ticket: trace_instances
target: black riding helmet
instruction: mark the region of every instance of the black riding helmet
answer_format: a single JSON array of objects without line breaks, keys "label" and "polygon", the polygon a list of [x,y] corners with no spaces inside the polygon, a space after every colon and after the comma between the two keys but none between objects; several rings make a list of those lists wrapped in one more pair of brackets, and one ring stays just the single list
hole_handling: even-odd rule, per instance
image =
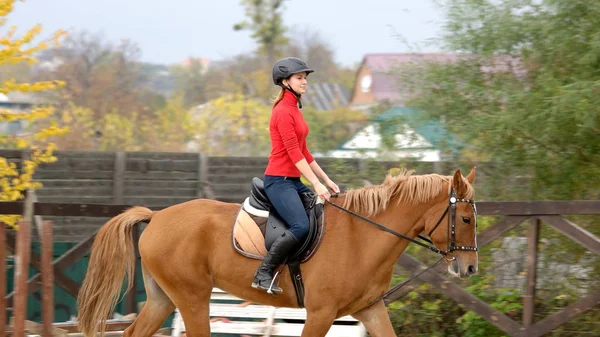
[{"label": "black riding helmet", "polygon": [[315,71],[308,67],[306,63],[300,59],[295,57],[287,57],[277,61],[273,67],[272,76],[274,84],[288,90],[294,94],[299,100],[299,107],[302,108],[302,104],[300,100],[301,95],[297,94],[290,86],[285,87],[282,82],[283,79],[287,79],[294,74],[305,72],[309,74]]}]

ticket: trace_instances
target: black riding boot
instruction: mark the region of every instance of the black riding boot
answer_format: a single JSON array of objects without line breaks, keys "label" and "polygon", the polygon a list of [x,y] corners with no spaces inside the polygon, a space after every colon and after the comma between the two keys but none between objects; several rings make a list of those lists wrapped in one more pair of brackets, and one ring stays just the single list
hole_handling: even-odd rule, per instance
[{"label": "black riding boot", "polygon": [[[273,242],[268,253],[265,257],[261,265],[257,270],[251,287],[267,291],[273,279],[273,272],[275,268],[282,264],[284,260],[288,257],[299,242],[295,236],[287,229],[284,233]],[[281,293],[283,290],[275,285],[273,285],[272,290],[275,293]]]}]

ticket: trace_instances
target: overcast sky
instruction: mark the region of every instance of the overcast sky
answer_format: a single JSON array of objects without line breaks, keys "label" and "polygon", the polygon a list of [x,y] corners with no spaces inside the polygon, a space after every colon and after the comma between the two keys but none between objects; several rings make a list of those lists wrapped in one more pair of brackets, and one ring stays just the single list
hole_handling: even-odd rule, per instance
[{"label": "overcast sky", "polygon": [[[28,27],[38,23],[43,24],[43,36],[47,37],[57,29],[67,29],[88,30],[95,33],[101,32],[107,40],[114,41],[124,38],[137,42],[142,51],[142,60],[157,63],[176,63],[187,57],[204,57],[214,60],[252,51],[255,45],[248,32],[234,32],[231,26],[244,19],[244,9],[238,0],[111,0],[94,1],[86,0],[25,0],[25,2],[16,2],[15,9],[8,18],[8,25],[17,25],[21,33]],[[337,62],[347,65],[359,62],[365,53],[400,52],[410,51],[398,37],[400,35],[412,44],[417,43],[422,44],[439,33],[442,12],[429,0],[285,0],[285,18],[286,26],[302,30],[308,28],[319,31],[327,42],[334,48]],[[436,50],[429,47],[421,46],[424,51]]]}]

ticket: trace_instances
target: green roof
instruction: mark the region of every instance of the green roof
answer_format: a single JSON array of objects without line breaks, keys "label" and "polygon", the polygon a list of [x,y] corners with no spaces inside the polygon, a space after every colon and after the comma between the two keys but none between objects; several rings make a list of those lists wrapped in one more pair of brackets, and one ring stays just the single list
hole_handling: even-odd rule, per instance
[{"label": "green roof", "polygon": [[439,149],[447,149],[453,152],[457,151],[459,147],[463,145],[460,141],[457,136],[448,131],[439,121],[431,119],[424,119],[417,109],[402,107],[394,107],[372,118],[371,121],[385,124],[384,130],[395,133],[399,132],[398,127],[404,124],[406,124],[435,147]]},{"label": "green roof", "polygon": [[[432,119],[424,119],[417,109],[402,107],[394,107],[376,116],[370,118],[369,122],[374,123],[379,123],[381,132],[390,136],[401,133],[400,127],[405,124],[431,144],[433,148],[441,150],[448,150],[451,152],[456,153],[464,144],[460,142],[457,136],[446,130],[440,122]],[[338,146],[337,150],[347,150],[342,147],[347,142],[347,140]],[[353,139],[360,130],[349,138]],[[414,147],[409,150],[414,150]]]}]

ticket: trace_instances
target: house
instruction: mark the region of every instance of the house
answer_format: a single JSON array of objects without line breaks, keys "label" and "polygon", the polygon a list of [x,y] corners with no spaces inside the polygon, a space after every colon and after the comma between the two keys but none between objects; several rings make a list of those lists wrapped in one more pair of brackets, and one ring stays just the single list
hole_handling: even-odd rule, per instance
[{"label": "house", "polygon": [[[333,157],[344,158],[375,158],[379,160],[410,158],[422,161],[441,161],[453,156],[464,146],[455,135],[449,133],[440,121],[432,120],[424,120],[418,110],[411,107],[406,103],[410,93],[401,81],[400,70],[406,75],[420,76],[420,66],[429,63],[448,64],[474,57],[469,55],[429,53],[390,53],[388,54],[366,54],[357,70],[355,83],[349,105],[350,109],[372,111],[378,106],[390,106],[390,109],[374,117],[347,141],[328,154]],[[516,58],[508,56],[495,56],[491,61],[481,66],[482,72],[511,72],[517,77],[524,76],[524,70]]]},{"label": "house", "polygon": [[400,82],[398,76],[393,73],[403,67],[410,67],[423,61],[448,62],[456,60],[459,56],[450,54],[426,53],[396,53],[382,54],[378,53],[376,54],[366,54],[363,59],[357,71],[355,83],[349,105],[352,109],[367,109],[379,103],[386,102],[394,106],[405,106],[404,101],[407,95]]},{"label": "house", "polygon": [[[10,92],[7,94],[0,93],[0,109],[16,113],[30,111],[34,106],[36,104],[41,102],[40,100],[35,98],[31,95],[19,92]],[[21,119],[9,122],[0,122],[0,134],[18,135],[22,133],[26,126],[27,120]]]},{"label": "house", "polygon": [[446,130],[440,122],[433,120],[424,120],[418,110],[405,107],[394,107],[370,119],[368,123],[360,129],[347,141],[334,150],[330,151],[329,156],[339,158],[369,158],[381,160],[412,159],[420,161],[436,162],[444,160],[449,156],[453,156],[460,149],[461,144],[457,137]]},{"label": "house", "polygon": [[332,110],[338,107],[347,107],[350,100],[350,91],[340,83],[315,83],[309,85],[306,92],[302,96],[303,105],[312,107],[318,111],[323,111]]}]

